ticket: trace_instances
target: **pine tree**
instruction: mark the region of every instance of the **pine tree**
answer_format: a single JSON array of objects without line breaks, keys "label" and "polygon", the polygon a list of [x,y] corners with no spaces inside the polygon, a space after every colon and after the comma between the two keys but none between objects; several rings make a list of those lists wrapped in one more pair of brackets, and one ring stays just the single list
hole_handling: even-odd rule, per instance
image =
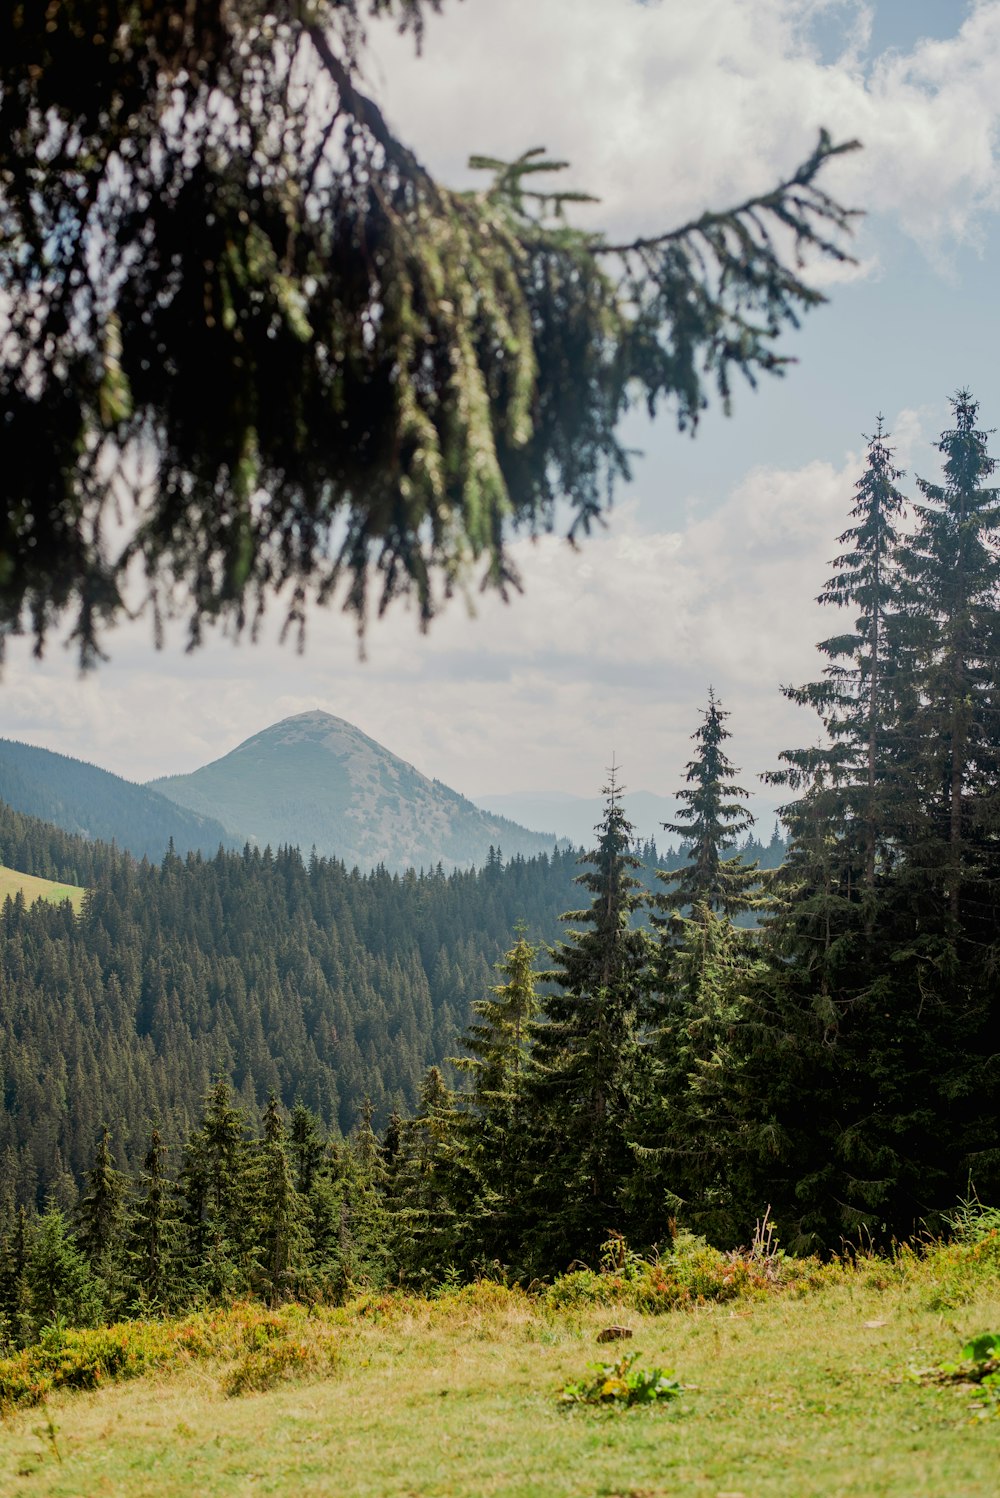
[{"label": "pine tree", "polygon": [[209,1090],[201,1123],[188,1140],[180,1175],[184,1193],[188,1267],[196,1280],[211,1298],[223,1299],[249,1290],[253,1268],[253,1223],[245,1114],[233,1105],[229,1084],[219,1079]]},{"label": "pine tree", "polygon": [[665,830],[681,837],[690,848],[688,862],[675,872],[657,872],[658,879],[673,887],[671,899],[675,906],[687,906],[697,911],[717,911],[728,917],[759,907],[755,892],[759,880],[756,865],[746,865],[738,853],[726,859],[723,855],[737,846],[737,839],[754,825],[754,818],[743,804],[749,792],[731,783],[737,773],[722,746],[731,735],[724,723],[729,716],[710,687],[708,705],[703,714],[703,721],[693,735],[697,747],[694,759],[687,764],[686,786],[677,795],[682,804],[677,822],[663,824]]},{"label": "pine tree", "polygon": [[86,1259],[104,1300],[106,1311],[112,1312],[120,1307],[123,1290],[124,1258],[124,1231],[127,1214],[127,1181],[115,1166],[110,1147],[110,1131],[106,1125],[101,1128],[94,1162],[86,1177],[86,1189],[79,1201],[77,1209],[79,1247]]},{"label": "pine tree", "polygon": [[146,1311],[178,1306],[183,1298],[183,1287],[179,1282],[179,1262],[181,1230],[175,1184],[166,1175],[164,1167],[166,1152],[159,1129],[155,1127],[151,1130],[148,1149],[144,1158],[139,1192],[133,1213],[129,1247],[130,1272],[135,1304]]},{"label": "pine tree", "polygon": [[[978,406],[964,389],[952,401],[956,425],[943,433],[937,446],[944,457],[944,484],[917,479],[925,503],[917,506],[918,530],[900,554],[907,585],[907,609],[917,626],[915,649],[919,657],[919,706],[911,729],[913,748],[907,768],[912,784],[910,822],[905,830],[933,879],[936,870],[954,936],[963,922],[979,925],[973,908],[963,911],[963,889],[976,884],[984,852],[976,811],[993,799],[1000,772],[1000,570],[997,552],[1000,536],[998,490],[983,486],[997,465],[986,449],[989,434],[976,428]],[[981,886],[973,895],[974,903],[990,898]]]},{"label": "pine tree", "polygon": [[726,1030],[738,1012],[744,978],[755,960],[757,933],[735,927],[732,918],[766,908],[757,864],[735,852],[740,834],[748,833],[754,821],[743,803],[749,793],[733,783],[737,772],[724,750],[728,716],[710,687],[708,705],[693,736],[697,751],[687,766],[686,786],[677,795],[682,804],[676,823],[665,824],[665,830],[682,837],[689,850],[687,861],[674,871],[657,871],[657,880],[671,889],[652,896],[652,925],[658,933],[656,971],[661,1000],[658,1024],[643,1077],[643,1095],[636,1132],[639,1159],[646,1165],[636,1178],[634,1210],[645,1217],[644,1237],[663,1239],[667,1219],[678,1212],[701,1229],[709,1225],[716,1231],[731,1212],[719,1122],[707,1116],[700,1078],[702,1069],[713,1065]]},{"label": "pine tree", "polygon": [[273,1305],[300,1292],[306,1276],[309,1241],[306,1225],[306,1207],[295,1186],[288,1160],[284,1120],[276,1097],[272,1093],[265,1111],[263,1139],[257,1164],[257,1185],[258,1205],[255,1237],[259,1246],[260,1262],[259,1286],[266,1299]]},{"label": "pine tree", "polygon": [[465,1146],[465,1162],[472,1197],[466,1231],[483,1260],[509,1262],[516,1253],[515,1231],[526,1149],[524,1084],[530,1029],[538,1010],[534,966],[538,949],[527,941],[523,927],[519,927],[516,941],[496,968],[507,981],[490,987],[492,997],[472,1001],[474,1019],[461,1039],[466,1054],[453,1063],[471,1077],[470,1093],[462,1099],[455,1130]]},{"label": "pine tree", "polygon": [[90,1270],[87,1260],[74,1241],[63,1212],[52,1207],[40,1219],[31,1238],[24,1274],[25,1291],[24,1304],[26,1329],[30,1339],[36,1339],[44,1326],[60,1318],[74,1326],[89,1326],[100,1318],[101,1290]]},{"label": "pine tree", "polygon": [[613,1231],[628,1232],[625,1204],[635,1161],[629,1142],[641,1037],[648,1009],[651,944],[646,933],[632,926],[633,915],[645,899],[633,871],[639,863],[631,852],[634,831],[622,808],[617,767],[612,766],[604,791],[605,807],[596,848],[581,859],[588,869],[577,880],[593,896],[589,909],[568,912],[562,919],[582,925],[554,950],[555,966],[543,976],[557,990],[543,997],[540,1019],[532,1026],[533,1044],[528,1082],[534,1178],[525,1193],[530,1214],[527,1251],[535,1267],[550,1271],[577,1257],[593,1260],[601,1244]]},{"label": "pine tree", "polygon": [[955,401],[956,426],[941,437],[946,482],[939,487],[922,481],[915,536],[904,542],[893,537],[898,474],[880,428],[870,445],[868,471],[859,485],[851,552],[840,559],[824,598],[861,610],[855,632],[820,646],[835,665],[826,682],[797,694],[820,710],[832,742],[816,751],[788,753],[781,778],[805,791],[784,813],[793,838],[778,884],[779,904],[767,926],[766,973],[751,988],[727,1053],[730,1076],[716,1076],[719,1109],[728,1112],[730,1153],[743,1154],[748,1201],[771,1202],[792,1240],[835,1244],[843,1234],[908,1235],[965,1188],[971,1168],[986,1191],[997,1181],[997,1091],[989,1060],[997,1021],[991,956],[1000,909],[1000,887],[990,875],[989,809],[1000,770],[1000,632],[997,613],[996,495],[982,485],[992,468],[972,400],[963,392]]},{"label": "pine tree", "polygon": [[403,1275],[412,1282],[429,1281],[445,1272],[467,1266],[471,1244],[467,1222],[472,1181],[464,1162],[465,1146],[459,1135],[455,1099],[438,1066],[429,1067],[421,1087],[417,1117],[404,1121],[388,1185],[388,1196],[392,1219],[393,1250]]},{"label": "pine tree", "polygon": [[843,856],[857,864],[857,878],[870,896],[875,887],[877,866],[889,858],[896,829],[892,814],[892,767],[898,755],[902,715],[911,704],[913,687],[905,668],[901,632],[899,570],[896,555],[904,498],[896,486],[902,477],[879,415],[875,434],[868,441],[866,469],[855,486],[855,502],[850,514],[854,523],[838,537],[840,544],[851,548],[833,561],[834,572],[819,596],[819,603],[858,610],[853,630],[822,641],[817,648],[828,660],[824,681],[784,691],[791,700],[817,709],[830,742],[814,749],[784,752],[780,757],[790,768],[768,778],[774,783],[806,788],[823,801],[823,815],[837,835]]},{"label": "pine tree", "polygon": [[289,1147],[295,1164],[297,1192],[307,1196],[320,1169],[325,1153],[325,1144],[320,1121],[317,1116],[300,1101],[296,1101],[292,1111],[289,1133]]}]

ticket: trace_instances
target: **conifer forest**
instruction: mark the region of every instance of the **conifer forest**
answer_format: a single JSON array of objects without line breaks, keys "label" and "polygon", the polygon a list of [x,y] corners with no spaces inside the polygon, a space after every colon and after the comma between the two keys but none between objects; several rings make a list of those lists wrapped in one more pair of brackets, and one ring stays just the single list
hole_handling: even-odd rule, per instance
[{"label": "conifer forest", "polygon": [[988,441],[973,396],[960,391],[939,444],[941,475],[905,495],[889,433],[877,422],[821,597],[832,621],[814,681],[783,689],[803,710],[803,748],[787,750],[769,778],[784,796],[784,839],[757,844],[731,749],[738,727],[709,687],[678,785],[670,854],[639,843],[622,807],[621,771],[610,767],[592,849],[506,862],[499,849],[479,871],[366,874],[286,848],[142,860],[3,809],[0,856],[7,865],[87,887],[81,911],[9,898],[0,918],[2,1241],[0,1248],[0,1326],[9,1345],[29,1342],[56,1315],[84,1323],[244,1297],[335,1299],[357,1285],[419,1287],[486,1274],[526,1283],[589,1262],[615,1237],[646,1254],[684,1228],[731,1249],[769,1219],[790,1252],[823,1254],[942,1230],[958,1199],[1000,1200],[1000,985],[1000,511]]}]

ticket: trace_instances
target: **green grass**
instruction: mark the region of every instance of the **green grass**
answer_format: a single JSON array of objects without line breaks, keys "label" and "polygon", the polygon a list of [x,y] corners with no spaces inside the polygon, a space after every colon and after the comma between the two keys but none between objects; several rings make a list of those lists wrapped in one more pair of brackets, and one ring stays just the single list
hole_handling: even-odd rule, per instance
[{"label": "green grass", "polygon": [[25,901],[29,905],[40,899],[57,904],[68,899],[75,910],[79,911],[85,891],[82,887],[54,882],[32,875],[21,873],[0,864],[0,906],[7,897],[14,898],[19,891],[23,893]]},{"label": "green grass", "polygon": [[[1000,1461],[1000,1420],[967,1384],[915,1378],[912,1372],[955,1359],[968,1336],[1000,1329],[1000,1233],[985,1240],[791,1277],[769,1289],[747,1281],[729,1301],[689,1299],[659,1316],[637,1311],[634,1286],[565,1304],[554,1290],[535,1297],[486,1283],[430,1299],[368,1296],[337,1309],[238,1307],[170,1323],[134,1323],[97,1332],[50,1333],[47,1344],[0,1363],[0,1388],[12,1398],[16,1372],[54,1385],[39,1405],[8,1411],[0,1435],[0,1492],[6,1495],[235,1498],[253,1493],[321,1498],[662,1498],[669,1496],[764,1498],[995,1498]],[[685,1388],[675,1401],[623,1411],[560,1406],[559,1390],[608,1356],[596,1334],[613,1321],[630,1326],[637,1367],[672,1369]],[[56,1388],[58,1366],[82,1392]]]}]

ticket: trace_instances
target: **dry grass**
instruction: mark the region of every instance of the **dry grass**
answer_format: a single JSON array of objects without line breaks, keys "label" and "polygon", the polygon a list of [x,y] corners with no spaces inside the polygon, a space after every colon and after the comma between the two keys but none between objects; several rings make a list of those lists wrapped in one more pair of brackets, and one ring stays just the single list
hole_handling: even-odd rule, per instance
[{"label": "dry grass", "polygon": [[[265,1312],[243,1307],[213,1319],[213,1333],[145,1377],[90,1392],[50,1394],[44,1405],[8,1416],[0,1442],[0,1492],[13,1498],[121,1498],[268,1494],[339,1498],[643,1498],[740,1494],[752,1498],[995,1498],[1000,1467],[1000,1419],[976,1420],[967,1389],[914,1382],[907,1370],[953,1357],[967,1334],[1000,1328],[1000,1290],[995,1253],[978,1258],[967,1248],[887,1265],[872,1261],[819,1287],[647,1316],[623,1304],[560,1309],[488,1284],[430,1301],[369,1297],[341,1310]],[[614,1319],[628,1323],[644,1364],[674,1368],[687,1387],[677,1404],[619,1414],[559,1409],[557,1390],[601,1355],[596,1333]],[[255,1371],[270,1389],[253,1393]]]}]

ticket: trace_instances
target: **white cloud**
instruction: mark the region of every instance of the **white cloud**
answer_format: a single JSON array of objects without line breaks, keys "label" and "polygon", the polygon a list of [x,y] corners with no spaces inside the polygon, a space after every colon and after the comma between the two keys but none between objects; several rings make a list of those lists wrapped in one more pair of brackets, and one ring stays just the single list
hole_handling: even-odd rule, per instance
[{"label": "white cloud", "polygon": [[[866,150],[830,166],[826,182],[844,200],[893,219],[931,254],[941,257],[956,243],[976,242],[984,212],[998,206],[997,132],[1000,118],[1000,0],[981,0],[965,18],[956,4],[954,37],[866,59],[870,7],[855,6],[846,51],[830,64],[809,43],[809,23],[830,8],[830,0],[670,0],[644,5],[622,0],[467,0],[430,23],[423,56],[415,59],[411,43],[378,26],[373,31],[372,82],[398,129],[448,181],[469,181],[464,162],[473,150],[511,157],[538,143],[572,162],[572,179],[602,199],[588,219],[622,235],[669,227],[710,206],[722,206],[768,186],[804,158],[822,124],[838,139],[861,137]],[[877,262],[863,230],[858,247],[871,267]]]},{"label": "white cloud", "polygon": [[[677,787],[710,682],[733,713],[734,756],[749,786],[758,772],[774,765],[779,749],[816,738],[817,720],[780,698],[779,684],[810,679],[821,666],[813,644],[838,627],[815,603],[845,520],[864,455],[855,451],[838,465],[817,461],[795,471],[765,466],[749,472],[711,516],[695,509],[685,525],[670,531],[644,532],[633,503],[615,510],[608,528],[575,552],[554,536],[516,543],[526,592],[509,607],[485,598],[472,622],[460,607],[445,613],[422,638],[411,615],[399,608],[371,632],[368,663],[361,664],[341,615],[315,615],[304,657],[265,641],[255,648],[213,642],[192,657],[175,650],[153,659],[145,626],[115,637],[112,664],[81,683],[58,648],[47,665],[11,661],[3,687],[6,733],[97,762],[134,778],[194,768],[280,717],[318,706],[347,718],[425,771],[469,793],[551,787],[592,795],[613,750],[623,763],[627,785],[670,793]],[[901,462],[923,441],[919,415],[903,411],[893,424]]]}]

